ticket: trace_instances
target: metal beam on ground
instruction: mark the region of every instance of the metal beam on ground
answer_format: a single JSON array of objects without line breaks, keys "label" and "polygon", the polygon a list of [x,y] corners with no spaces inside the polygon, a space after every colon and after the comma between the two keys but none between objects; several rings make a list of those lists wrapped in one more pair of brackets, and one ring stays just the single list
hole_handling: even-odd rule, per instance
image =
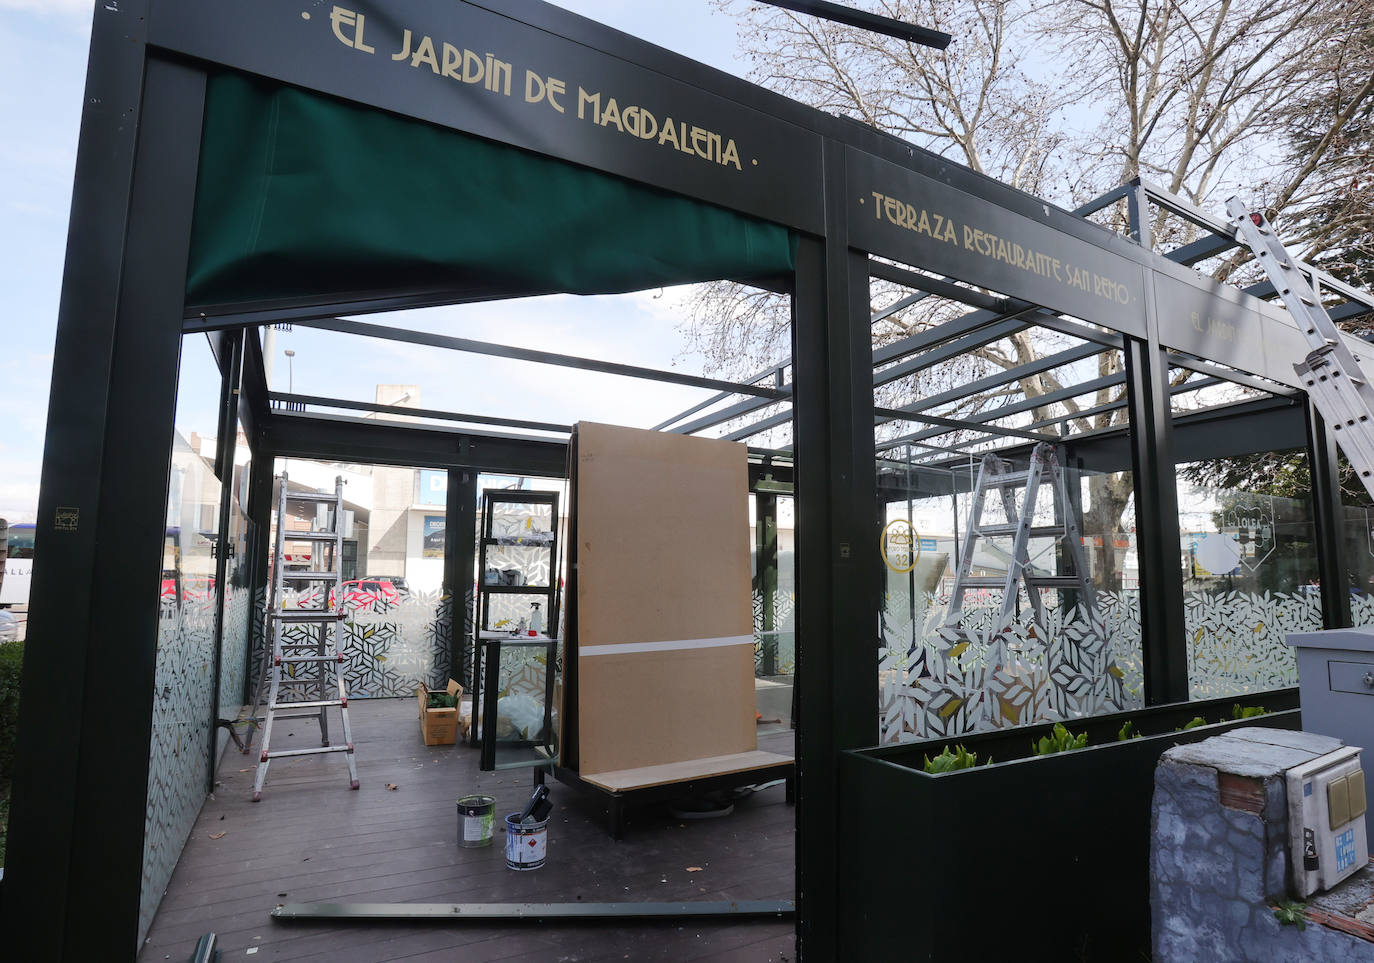
[{"label": "metal beam on ground", "polygon": [[279,905],[270,912],[274,919],[285,921],[399,921],[456,923],[490,921],[524,921],[535,923],[559,920],[659,920],[725,918],[786,918],[796,914],[795,902],[791,900],[735,900],[706,902],[539,903],[296,903]]}]

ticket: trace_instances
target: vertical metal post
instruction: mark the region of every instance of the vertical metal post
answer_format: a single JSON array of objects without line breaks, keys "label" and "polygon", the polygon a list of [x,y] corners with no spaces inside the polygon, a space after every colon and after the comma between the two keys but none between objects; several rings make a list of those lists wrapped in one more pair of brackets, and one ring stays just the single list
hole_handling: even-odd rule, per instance
[{"label": "vertical metal post", "polygon": [[877,669],[878,553],[874,550],[873,511],[875,472],[867,257],[848,248],[846,220],[847,191],[843,144],[825,143],[827,239],[799,239],[793,307],[797,529],[797,674],[800,720],[797,736],[797,876],[799,956],[817,962],[844,958],[838,941],[839,913],[838,847],[848,834],[839,826],[839,752],[877,742]]},{"label": "vertical metal post", "polygon": [[243,331],[235,331],[226,336],[227,355],[222,364],[221,392],[216,444],[216,462],[220,476],[220,491],[216,530],[215,555],[215,600],[214,652],[208,742],[208,761],[205,792],[213,792],[218,754],[219,734],[221,671],[224,641],[224,602],[229,565],[228,552],[232,544],[228,536],[230,526],[234,480],[234,456],[237,438],[237,415],[242,354]]},{"label": "vertical metal post", "polygon": [[1188,700],[1189,690],[1184,615],[1182,567],[1178,531],[1178,502],[1167,359],[1156,341],[1125,336],[1123,349],[1126,369],[1139,570],[1141,583],[1141,629],[1146,703],[1152,705]]},{"label": "vertical metal post", "polygon": [[[1151,287],[1145,284],[1148,339],[1122,338],[1127,386],[1141,601],[1141,630],[1145,701],[1152,705],[1187,700],[1189,692],[1180,543],[1178,537],[1178,502],[1167,360],[1158,340],[1158,325]],[[1130,234],[1146,251],[1152,248],[1149,194],[1137,176],[1127,199]],[[1104,548],[1111,533],[1103,532]]]},{"label": "vertical metal post", "polygon": [[760,675],[771,676],[777,673],[777,656],[778,646],[775,621],[775,603],[778,579],[777,498],[773,493],[756,492],[755,496],[756,516],[756,561],[755,586],[760,598],[762,639],[761,646]]},{"label": "vertical metal post", "polygon": [[476,498],[477,472],[455,468],[449,470],[446,505],[445,590],[451,601],[450,674],[452,678],[467,681],[469,668],[468,647],[473,640],[474,564],[477,535]]},{"label": "vertical metal post", "polygon": [[1323,628],[1346,628],[1352,624],[1349,587],[1345,555],[1344,520],[1340,494],[1338,454],[1334,434],[1308,398],[1305,403],[1307,431],[1307,452],[1312,490],[1318,566],[1321,589]]},{"label": "vertical metal post", "polygon": [[1128,195],[1128,211],[1129,229],[1131,237],[1147,250],[1152,248],[1152,230],[1149,214],[1149,200],[1147,192],[1139,177],[1131,180],[1132,189]]},{"label": "vertical metal post", "polygon": [[36,532],[37,567],[31,587],[28,638],[61,640],[62,644],[28,645],[23,674],[5,867],[7,878],[0,919],[8,950],[16,958],[54,958],[62,955],[66,934],[76,926],[68,917],[69,872],[80,789],[78,785],[80,714],[72,709],[83,701],[87,674],[78,670],[92,644],[92,586],[96,577],[96,534],[108,406],[116,401],[110,397],[110,369],[144,68],[147,0],[135,0],[116,12],[95,8],[56,340]]},{"label": "vertical metal post", "polygon": [[[74,199],[40,500],[37,571],[31,600],[33,637],[61,641],[31,648],[25,668],[3,921],[11,953],[21,959],[106,959],[135,956],[140,901],[164,525],[185,282],[205,91],[205,74],[182,65],[142,60],[138,6],[98,6],[77,180],[83,190]],[[111,77],[101,59],[133,57]],[[109,181],[106,167],[133,173],[129,184]],[[128,158],[124,131],[137,132],[136,158]],[[144,90],[141,116],[137,87],[127,85],[135,77]],[[111,744],[111,724],[118,720],[118,747]],[[108,199],[83,195],[108,190]]]},{"label": "vertical metal post", "polygon": [[249,671],[245,673],[245,690],[242,695],[244,704],[251,704],[261,672],[252,672],[254,651],[260,651],[263,659],[267,658],[266,644],[267,634],[266,610],[271,556],[271,527],[274,480],[274,457],[265,451],[261,438],[251,440],[253,455],[250,471],[248,512],[251,523],[248,548],[250,555],[249,577],[253,596],[252,621],[249,638]]}]

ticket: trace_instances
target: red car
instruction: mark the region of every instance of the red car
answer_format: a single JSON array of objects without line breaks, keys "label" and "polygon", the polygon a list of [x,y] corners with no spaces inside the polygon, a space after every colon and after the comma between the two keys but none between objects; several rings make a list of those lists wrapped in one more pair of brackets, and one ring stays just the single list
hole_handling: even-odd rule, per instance
[{"label": "red car", "polygon": [[[182,601],[187,602],[202,602],[213,598],[216,583],[213,576],[189,575],[181,577],[182,585]],[[175,601],[177,593],[177,573],[164,571],[164,576],[161,582],[160,597],[165,601]]]},{"label": "red car", "polygon": [[[343,595],[343,608],[348,611],[384,612],[405,600],[409,594],[405,580],[400,577],[378,576],[345,581],[342,585]],[[291,607],[308,608],[319,608],[321,593],[319,586],[303,591],[295,597]],[[329,595],[330,608],[334,608],[338,597],[336,590],[331,589]]]},{"label": "red car", "polygon": [[[385,611],[403,600],[403,586],[399,587],[392,581],[380,579],[357,579],[343,582],[343,608],[358,611]],[[331,603],[335,602],[335,593],[331,591]]]}]

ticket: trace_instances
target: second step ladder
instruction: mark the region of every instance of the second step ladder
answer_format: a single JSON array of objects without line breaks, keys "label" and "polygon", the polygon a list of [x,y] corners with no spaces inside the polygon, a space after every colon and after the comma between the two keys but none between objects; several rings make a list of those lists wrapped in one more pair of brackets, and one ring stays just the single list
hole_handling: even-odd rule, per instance
[{"label": "second step ladder", "polygon": [[[335,493],[289,493],[288,474],[280,474],[272,589],[268,617],[271,627],[272,646],[267,672],[270,680],[261,745],[252,798],[259,802],[272,759],[326,753],[342,753],[347,764],[351,790],[360,788],[349,718],[340,623],[345,616],[341,574],[344,529],[343,478],[335,477]],[[271,745],[275,721],[313,717],[319,722],[321,746],[274,750]],[[316,520],[305,530],[287,532],[287,502],[314,502],[333,510],[313,513]],[[310,569],[286,571],[286,541],[312,543]],[[335,707],[340,711],[342,743],[330,744],[328,711]],[[300,588],[294,595],[295,607],[287,607],[287,591]],[[320,568],[321,554],[329,557],[329,568]]]},{"label": "second step ladder", "polygon": [[[1019,590],[1023,585],[1037,623],[1042,622],[1043,604],[1040,594],[1041,589],[1075,590],[1086,615],[1097,621],[1096,597],[1083,550],[1081,532],[1067,501],[1063,475],[1053,444],[1041,443],[1034,446],[1027,471],[1018,471],[1010,462],[992,453],[984,457],[979,471],[945,623],[948,628],[961,626],[966,591],[989,588],[1003,593],[996,629],[1000,631],[1012,624],[1017,612]],[[1074,575],[1035,574],[1029,555],[1030,539],[1047,536],[1063,540]],[[1012,544],[1004,575],[973,576],[975,554],[980,542],[993,537],[1012,537]],[[1036,526],[1034,522],[1038,501],[1044,488],[1049,487],[1053,500],[1053,524]],[[1006,521],[989,523],[982,520],[988,494],[997,492]],[[1018,489],[1024,493],[1019,508],[1015,497]]]}]

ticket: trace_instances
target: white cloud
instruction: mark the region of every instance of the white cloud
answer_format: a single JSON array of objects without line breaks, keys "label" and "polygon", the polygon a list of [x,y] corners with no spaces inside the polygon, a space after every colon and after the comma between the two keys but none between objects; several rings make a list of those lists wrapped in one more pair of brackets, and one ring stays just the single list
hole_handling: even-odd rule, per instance
[{"label": "white cloud", "polygon": [[11,522],[31,522],[35,520],[39,489],[40,470],[37,461],[16,462],[0,454],[3,468],[0,472],[0,516]]},{"label": "white cloud", "polygon": [[68,17],[83,16],[89,20],[92,16],[94,7],[92,0],[0,0],[0,10],[10,10]]}]

